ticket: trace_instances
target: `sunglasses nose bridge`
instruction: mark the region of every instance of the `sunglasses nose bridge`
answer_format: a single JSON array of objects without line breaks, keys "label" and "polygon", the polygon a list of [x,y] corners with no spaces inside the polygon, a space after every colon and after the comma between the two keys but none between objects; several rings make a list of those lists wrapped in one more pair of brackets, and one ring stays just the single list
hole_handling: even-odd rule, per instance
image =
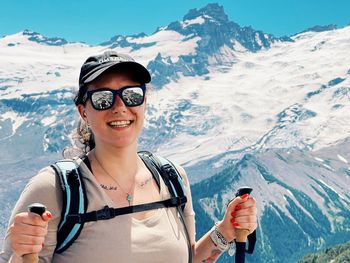
[{"label": "sunglasses nose bridge", "polygon": [[112,106],[112,109],[120,107],[126,107],[126,106],[123,101],[121,97],[122,94],[118,92],[114,94],[114,102]]}]

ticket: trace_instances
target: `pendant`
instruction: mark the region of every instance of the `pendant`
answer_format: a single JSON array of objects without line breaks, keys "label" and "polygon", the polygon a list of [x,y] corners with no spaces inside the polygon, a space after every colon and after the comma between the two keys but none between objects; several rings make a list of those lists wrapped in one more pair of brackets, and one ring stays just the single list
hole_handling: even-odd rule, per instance
[{"label": "pendant", "polygon": [[132,199],[133,201],[133,196],[131,194],[127,193],[126,201],[127,200],[129,204],[129,206],[130,206]]}]

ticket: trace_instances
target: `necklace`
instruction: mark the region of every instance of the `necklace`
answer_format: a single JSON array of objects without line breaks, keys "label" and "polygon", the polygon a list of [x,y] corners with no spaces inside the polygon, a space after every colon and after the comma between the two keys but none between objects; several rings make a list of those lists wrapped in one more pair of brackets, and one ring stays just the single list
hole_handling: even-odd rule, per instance
[{"label": "necklace", "polygon": [[[135,179],[133,183],[133,184],[130,189],[129,192],[126,192],[121,186],[116,179],[117,178],[115,178],[109,174],[106,170],[101,164],[95,154],[94,155],[94,156],[98,164],[109,177],[111,177],[111,178],[119,187],[126,195],[126,202],[127,200],[130,207],[131,203],[132,199],[133,201],[133,195],[130,193],[133,188],[135,184]],[[105,189],[104,187],[101,188]]]}]

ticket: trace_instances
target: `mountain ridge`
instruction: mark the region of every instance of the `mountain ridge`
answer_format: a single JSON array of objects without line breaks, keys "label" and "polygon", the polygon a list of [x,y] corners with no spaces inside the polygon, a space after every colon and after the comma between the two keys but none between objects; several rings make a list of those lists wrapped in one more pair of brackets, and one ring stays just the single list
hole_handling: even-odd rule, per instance
[{"label": "mountain ridge", "polygon": [[[175,22],[170,22],[168,26],[159,26],[153,33],[149,34],[143,33],[145,32],[140,32],[125,36],[121,35],[112,36],[109,40],[107,40],[95,45],[80,41],[68,41],[61,37],[48,37],[40,33],[30,29],[24,29],[20,33],[24,34],[23,35],[31,37],[31,41],[49,45],[63,45],[71,43],[80,43],[87,44],[91,46],[96,46],[100,45],[105,46],[112,43],[117,42],[118,37],[122,38],[127,37],[137,38],[152,35],[156,33],[161,30],[163,30],[171,25],[177,25],[180,21],[173,21]],[[189,10],[183,17],[183,21],[187,20],[191,20],[196,18],[202,15],[213,16],[218,21],[225,22],[229,21],[228,17],[224,10],[223,6],[222,6],[217,3],[208,3],[205,7],[199,8],[194,8]],[[290,36],[286,35],[276,38],[288,41],[293,41],[289,37],[308,32],[320,32],[332,30],[341,28],[334,24],[330,24],[326,25],[316,25],[303,30],[297,33],[293,33]],[[254,30],[251,26],[248,25],[241,27],[247,30]],[[0,37],[0,39],[11,35],[13,34],[8,34]],[[240,27],[236,22],[231,22],[237,26],[235,27]],[[257,32],[262,32],[261,30],[257,30]],[[350,24],[343,26],[345,27],[350,25]],[[48,40],[46,42],[42,40]],[[269,35],[273,36],[272,34]]]},{"label": "mountain ridge", "polygon": [[[222,171],[211,177],[191,186],[195,210],[200,215],[196,221],[199,237],[206,232],[214,222],[222,218],[226,205],[232,197],[239,186],[246,185],[253,187],[252,195],[257,201],[259,224],[257,231],[258,240],[256,246],[256,253],[249,257],[249,262],[294,262],[306,253],[335,244],[345,242],[350,239],[350,196],[348,192],[349,188],[346,182],[350,179],[346,161],[350,156],[346,151],[350,141],[350,137],[336,146],[316,152],[307,152],[294,149],[271,149],[264,153],[246,154],[242,159],[231,165],[227,165]],[[229,258],[225,255],[221,262],[228,262]],[[331,158],[324,156],[334,156],[334,151],[339,157]]]}]

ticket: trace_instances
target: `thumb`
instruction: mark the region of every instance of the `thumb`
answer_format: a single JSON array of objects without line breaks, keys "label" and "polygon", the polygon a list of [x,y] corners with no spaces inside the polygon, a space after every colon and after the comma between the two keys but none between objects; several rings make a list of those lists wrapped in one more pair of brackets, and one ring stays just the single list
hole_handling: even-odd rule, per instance
[{"label": "thumb", "polygon": [[44,212],[41,216],[44,221],[49,221],[52,217],[52,216],[51,212],[47,210],[47,211]]}]

